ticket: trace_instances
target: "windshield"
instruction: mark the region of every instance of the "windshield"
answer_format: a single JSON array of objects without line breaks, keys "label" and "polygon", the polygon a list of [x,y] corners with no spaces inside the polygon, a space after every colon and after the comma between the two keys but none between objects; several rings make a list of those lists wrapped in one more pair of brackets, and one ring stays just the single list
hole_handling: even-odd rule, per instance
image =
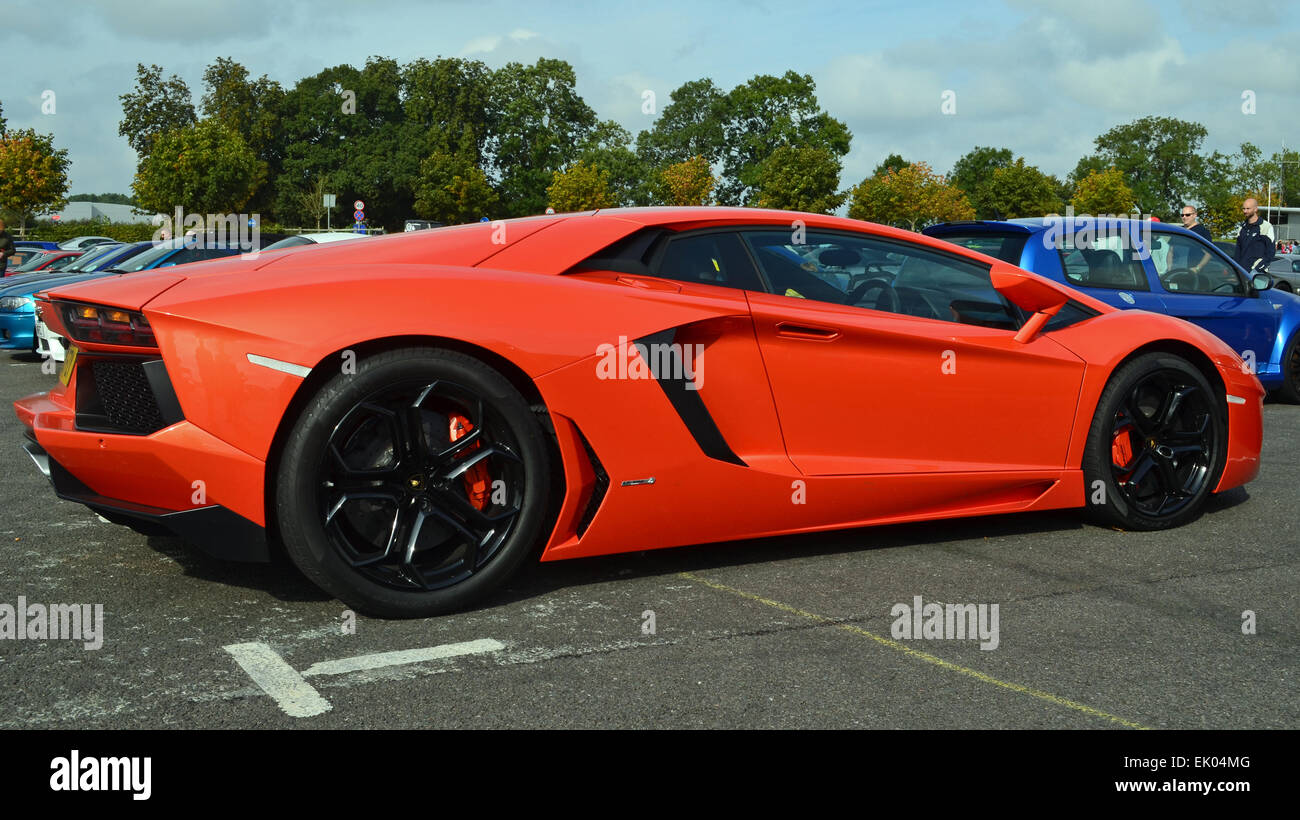
[{"label": "windshield", "polygon": [[89,271],[94,263],[114,253],[121,248],[120,244],[113,243],[90,248],[62,269],[70,272]]},{"label": "windshield", "polygon": [[28,257],[25,261],[18,265],[9,267],[11,272],[19,272],[32,271],[44,264],[51,258],[52,254],[48,253],[36,253]]},{"label": "windshield", "polygon": [[1023,250],[1028,238],[1027,234],[1020,232],[997,233],[980,231],[967,233],[934,233],[934,237],[1011,264],[1019,266]]},{"label": "windshield", "polygon": [[309,244],[313,244],[313,241],[301,236],[292,236],[276,242],[261,249],[263,251],[267,251],[276,250],[305,245]]},{"label": "windshield", "polygon": [[168,242],[147,249],[131,258],[127,261],[112,268],[125,272],[134,272],[143,270],[162,259],[177,249],[172,243]]}]

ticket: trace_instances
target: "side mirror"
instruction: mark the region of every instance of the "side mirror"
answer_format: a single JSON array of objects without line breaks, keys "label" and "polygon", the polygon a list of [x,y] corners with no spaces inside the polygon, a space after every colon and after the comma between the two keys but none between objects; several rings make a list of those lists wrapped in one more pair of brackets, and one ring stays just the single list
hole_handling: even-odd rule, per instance
[{"label": "side mirror", "polygon": [[1266,273],[1257,273],[1252,276],[1251,283],[1252,288],[1258,291],[1263,291],[1272,287],[1273,283],[1271,276]]},{"label": "side mirror", "polygon": [[989,274],[992,287],[1014,304],[1032,314],[1028,321],[1020,328],[1015,337],[1016,342],[1027,343],[1036,337],[1043,327],[1069,300],[1069,295],[1063,290],[1049,282],[1011,265],[1000,264],[993,266]]}]

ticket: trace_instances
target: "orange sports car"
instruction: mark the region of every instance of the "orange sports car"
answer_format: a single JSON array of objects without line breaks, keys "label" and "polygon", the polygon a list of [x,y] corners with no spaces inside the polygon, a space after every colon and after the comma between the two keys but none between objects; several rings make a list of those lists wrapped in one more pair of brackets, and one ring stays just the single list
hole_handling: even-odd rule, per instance
[{"label": "orange sports car", "polygon": [[311,580],[355,608],[385,616],[422,616],[467,606],[503,583],[529,556],[552,560],[759,536],[1016,511],[1085,507],[1109,524],[1129,529],[1165,529],[1197,516],[1208,495],[1247,483],[1259,470],[1262,387],[1233,350],[1208,332],[1172,317],[1114,309],[1082,293],[991,258],[914,233],[832,216],[712,207],[609,210],[460,226],[255,255],[53,289],[38,303],[44,321],[73,345],[56,389],[16,401],[32,456],[61,496],[141,531],[173,532],[222,557],[262,561],[280,547]]}]

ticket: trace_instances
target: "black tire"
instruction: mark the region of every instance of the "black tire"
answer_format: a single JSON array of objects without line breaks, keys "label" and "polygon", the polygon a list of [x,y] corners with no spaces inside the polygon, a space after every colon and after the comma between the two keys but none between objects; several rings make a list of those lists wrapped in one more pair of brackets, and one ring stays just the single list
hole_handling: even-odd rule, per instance
[{"label": "black tire", "polygon": [[1288,403],[1300,404],[1300,331],[1296,331],[1291,338],[1284,350],[1281,362],[1283,380],[1277,394]]},{"label": "black tire", "polygon": [[355,373],[336,375],[311,398],[288,435],[276,475],[275,495],[280,534],[290,559],[311,581],[357,610],[382,617],[425,617],[467,607],[503,584],[516,571],[542,536],[548,517],[550,458],[543,430],[523,397],[503,376],[476,358],[437,348],[407,348],[378,354],[356,362]]},{"label": "black tire", "polygon": [[1197,367],[1175,354],[1152,353],[1139,356],[1115,371],[1100,398],[1087,440],[1083,462],[1088,508],[1098,522],[1128,530],[1160,530],[1179,526],[1196,517],[1221,476],[1226,459],[1227,427],[1223,402]]}]

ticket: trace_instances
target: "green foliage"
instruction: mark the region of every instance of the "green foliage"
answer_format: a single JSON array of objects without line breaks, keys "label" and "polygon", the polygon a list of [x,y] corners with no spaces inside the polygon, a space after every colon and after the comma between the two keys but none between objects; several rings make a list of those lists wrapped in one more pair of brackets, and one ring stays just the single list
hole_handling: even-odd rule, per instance
[{"label": "green foliage", "polygon": [[848,214],[851,218],[904,227],[912,230],[939,222],[972,219],[975,213],[965,194],[942,176],[934,173],[925,163],[915,163],[897,171],[890,170],[880,177],[868,177],[850,191],[850,205]]},{"label": "green foliage", "polygon": [[1117,126],[1096,138],[1097,159],[1106,166],[1116,167],[1123,173],[1141,212],[1169,219],[1194,193],[1203,176],[1205,160],[1197,152],[1207,134],[1206,128],[1198,123],[1158,116],[1147,116],[1130,123]]},{"label": "green foliage", "polygon": [[875,177],[881,176],[890,171],[898,171],[904,168],[909,164],[901,155],[894,153],[886,157],[886,159],[876,166],[871,175]]},{"label": "green foliage", "polygon": [[1004,219],[1041,216],[1060,211],[1064,205],[1058,194],[1059,182],[1053,177],[1047,176],[1032,165],[1027,165],[1023,157],[1008,165],[994,169],[987,185],[981,188],[985,206],[997,213]]},{"label": "green foliage", "polygon": [[17,216],[20,227],[24,227],[28,219],[38,213],[60,208],[66,203],[67,173],[70,164],[67,149],[55,149],[51,135],[42,135],[29,128],[6,133],[0,140],[0,210]]},{"label": "green foliage", "polygon": [[1010,149],[977,146],[963,156],[955,163],[949,178],[952,183],[966,194],[978,219],[994,219],[1005,216],[995,210],[991,202],[991,190],[994,172],[1013,163],[1014,155]]},{"label": "green foliage", "polygon": [[549,205],[559,213],[576,212],[612,207],[614,203],[609,190],[609,180],[607,172],[581,162],[576,162],[567,170],[554,172],[552,183],[547,189]]},{"label": "green foliage", "polygon": [[115,193],[92,194],[86,193],[70,195],[66,197],[67,202],[86,202],[116,204],[130,205],[134,206],[136,203],[134,198],[125,194]]},{"label": "green foliage", "polygon": [[599,169],[608,175],[609,192],[615,206],[642,206],[651,204],[653,198],[650,174],[642,159],[628,147],[632,137],[628,131],[613,121],[598,122],[587,144],[580,150],[579,161],[585,164]]},{"label": "green foliage", "polygon": [[1070,203],[1077,214],[1098,216],[1104,214],[1123,215],[1131,212],[1134,204],[1133,192],[1126,183],[1122,172],[1116,168],[1109,168],[1102,171],[1094,170],[1077,183]]},{"label": "green foliage", "polygon": [[839,157],[826,148],[802,147],[784,145],[777,148],[763,164],[758,180],[759,192],[757,203],[760,207],[816,213],[829,213],[840,207],[848,193],[837,191],[842,167]]},{"label": "green foliage", "polygon": [[542,58],[531,66],[511,62],[494,73],[492,87],[494,94],[493,110],[497,112],[495,130],[488,141],[488,150],[494,160],[493,171],[504,209],[509,216],[521,216],[543,212],[549,199],[547,191],[556,172],[568,167],[578,159],[579,147],[590,142],[597,125],[597,115],[576,91],[576,77],[572,67],[565,61]]},{"label": "green foliage", "polygon": [[127,138],[129,144],[143,158],[149,154],[157,138],[165,132],[194,124],[196,117],[188,86],[174,74],[164,82],[161,67],[154,65],[147,68],[142,64],[138,64],[135,86],[132,91],[120,96],[123,108],[123,118],[119,125],[119,134]]},{"label": "green foliage", "polygon": [[475,222],[486,216],[493,217],[498,206],[497,195],[490,185],[483,171],[473,163],[470,156],[435,152],[422,163],[415,201],[415,211],[420,217],[448,224]]},{"label": "green foliage", "polygon": [[150,154],[140,164],[132,187],[142,209],[170,213],[178,206],[188,213],[237,213],[247,204],[265,176],[266,167],[234,128],[214,120],[204,120],[192,126],[168,132],[157,139]]},{"label": "green foliage", "polygon": [[661,203],[673,206],[704,206],[712,203],[712,195],[716,182],[708,162],[704,157],[697,155],[684,161],[671,164],[661,171],[657,195]]},{"label": "green foliage", "polygon": [[752,205],[757,199],[764,162],[782,145],[827,150],[837,161],[849,151],[850,135],[846,125],[820,109],[815,94],[815,84],[810,76],[788,71],[780,77],[761,74],[723,94],[709,79],[690,82],[675,90],[654,127],[638,137],[638,152],[649,168],[659,170],[697,155],[722,169],[717,196],[720,203],[728,205]]},{"label": "green foliage", "polygon": [[122,242],[134,242],[150,240],[158,229],[151,222],[131,223],[117,223],[100,220],[78,220],[55,222],[48,220],[38,220],[24,236],[29,239],[60,242],[79,236],[89,235],[106,236]]}]

